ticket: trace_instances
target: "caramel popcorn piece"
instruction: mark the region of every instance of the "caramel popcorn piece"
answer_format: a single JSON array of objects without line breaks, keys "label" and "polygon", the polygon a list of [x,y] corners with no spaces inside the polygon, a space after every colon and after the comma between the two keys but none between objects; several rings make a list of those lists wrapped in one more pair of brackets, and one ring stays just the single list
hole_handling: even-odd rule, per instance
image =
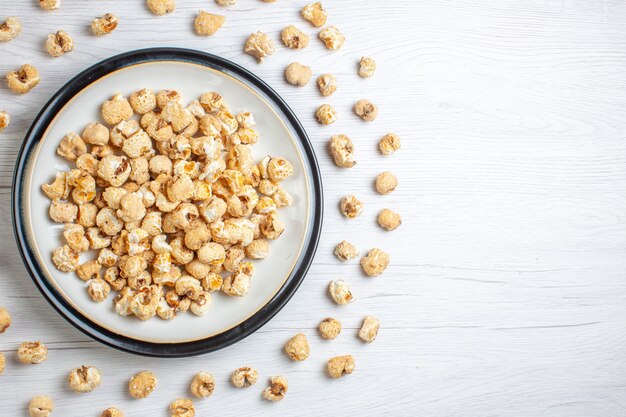
[{"label": "caramel popcorn piece", "polygon": [[29,404],[29,413],[31,417],[49,417],[54,409],[54,405],[53,401],[50,397],[46,396],[37,396],[32,399]]},{"label": "caramel popcorn piece", "polygon": [[397,135],[393,133],[389,133],[380,139],[379,148],[380,152],[384,155],[390,155],[399,149],[400,149],[400,139]]},{"label": "caramel popcorn piece", "polygon": [[64,54],[73,50],[74,46],[73,40],[67,32],[61,30],[53,34],[49,34],[46,41],[45,46],[49,54],[53,57],[58,57]]},{"label": "caramel popcorn piece", "polygon": [[346,305],[353,301],[354,298],[347,284],[342,280],[334,280],[329,283],[328,291],[331,298],[336,304],[341,305]]},{"label": "caramel popcorn piece", "polygon": [[326,22],[327,18],[327,13],[320,2],[316,2],[307,5],[302,9],[301,13],[304,19],[305,19],[312,23],[314,27],[319,27],[323,26]]},{"label": "caramel popcorn piece", "polygon": [[401,216],[397,213],[389,209],[382,209],[379,213],[377,220],[379,225],[385,230],[390,231],[394,230],[400,226],[402,222],[401,221]]},{"label": "caramel popcorn piece", "polygon": [[147,0],[146,4],[149,9],[156,15],[161,16],[174,11],[176,6],[176,0]]},{"label": "caramel popcorn piece", "polygon": [[231,376],[231,381],[234,386],[238,388],[242,388],[247,387],[254,385],[257,381],[258,377],[258,373],[255,369],[248,367],[242,367],[235,370]]},{"label": "caramel popcorn piece", "polygon": [[377,276],[381,274],[386,269],[390,262],[390,256],[385,252],[380,249],[376,248],[370,251],[366,256],[361,259],[360,263],[362,267],[364,272],[369,276]]},{"label": "caramel popcorn piece", "polygon": [[337,113],[335,109],[331,105],[327,104],[324,104],[317,109],[316,114],[317,121],[321,124],[325,125],[329,125],[333,123],[337,120]]},{"label": "caramel popcorn piece", "polygon": [[357,248],[353,245],[345,240],[343,240],[335,247],[334,254],[341,262],[345,262],[352,259],[356,258],[359,254]]},{"label": "caramel popcorn piece", "polygon": [[378,113],[378,108],[375,104],[370,101],[366,99],[362,99],[357,102],[354,107],[355,112],[362,120],[370,122],[376,120]]},{"label": "caramel popcorn piece", "polygon": [[280,401],[284,398],[287,392],[288,388],[288,384],[287,379],[283,376],[275,376],[271,378],[269,387],[265,388],[262,394],[263,398],[269,401],[275,402]]},{"label": "caramel popcorn piece", "polygon": [[366,316],[363,321],[361,329],[359,331],[358,335],[364,342],[369,343],[373,342],[376,338],[380,327],[380,321],[376,318],[372,316]]},{"label": "caramel popcorn piece", "polygon": [[363,78],[369,78],[373,76],[375,72],[376,68],[376,62],[370,57],[361,57],[359,64],[359,68],[358,75]]},{"label": "caramel popcorn piece", "polygon": [[354,159],[354,146],[350,138],[342,134],[331,136],[330,145],[330,150],[335,163],[338,167],[351,168],[357,163]]},{"label": "caramel popcorn piece", "polygon": [[398,179],[392,173],[385,171],[377,176],[375,182],[375,187],[377,192],[384,195],[394,191],[398,184]]},{"label": "caramel popcorn piece", "polygon": [[333,26],[329,26],[320,31],[319,35],[320,41],[321,39],[327,49],[332,50],[338,50],[344,45],[345,41],[345,36],[341,33],[337,27]]},{"label": "caramel popcorn piece", "polygon": [[0,26],[0,42],[6,42],[11,40],[17,37],[21,33],[22,27],[20,20],[16,17],[12,16],[7,18]]},{"label": "caramel popcorn piece", "polygon": [[350,355],[344,355],[331,358],[327,364],[327,372],[331,378],[339,378],[345,375],[351,374],[354,370],[355,366],[355,362],[354,358]]},{"label": "caramel popcorn piece", "polygon": [[201,10],[195,20],[194,26],[197,34],[201,36],[211,36],[215,34],[222,26],[225,20],[225,16],[213,14]]},{"label": "caramel popcorn piece", "polygon": [[95,18],[91,23],[91,27],[93,34],[99,37],[110,34],[117,28],[119,21],[118,17],[110,13],[108,13],[100,17]]},{"label": "caramel popcorn piece", "polygon": [[287,342],[285,346],[285,352],[292,360],[297,361],[303,361],[307,359],[310,354],[310,347],[307,339],[305,333],[298,333]]},{"label": "caramel popcorn piece", "polygon": [[285,77],[288,83],[295,86],[303,86],[307,84],[310,80],[312,73],[310,67],[295,62],[288,65],[285,71]]},{"label": "caramel popcorn piece", "polygon": [[288,25],[281,33],[281,39],[284,45],[291,49],[302,49],[307,47],[309,43],[309,36],[303,32],[293,25]]},{"label": "caramel popcorn piece", "polygon": [[14,92],[18,94],[25,94],[37,86],[40,81],[40,76],[38,70],[34,66],[27,64],[21,66],[19,70],[10,72],[7,75],[7,83],[9,88]]},{"label": "caramel popcorn piece", "polygon": [[144,371],[135,375],[130,379],[129,386],[129,392],[132,397],[138,399],[142,399],[148,397],[156,388],[158,381],[156,376],[153,372],[149,371]]},{"label": "caramel popcorn piece", "polygon": [[358,217],[362,212],[363,208],[363,204],[355,195],[349,195],[342,198],[340,204],[340,210],[342,214],[346,217],[350,219]]},{"label": "caramel popcorn piece", "polygon": [[264,58],[274,53],[275,47],[274,42],[268,34],[258,31],[250,35],[245,43],[244,52],[251,55],[257,59],[259,63],[263,62]]},{"label": "caramel popcorn piece", "polygon": [[342,323],[338,320],[334,318],[326,318],[319,324],[318,328],[319,334],[325,339],[331,340],[336,338],[340,333],[342,329]]}]

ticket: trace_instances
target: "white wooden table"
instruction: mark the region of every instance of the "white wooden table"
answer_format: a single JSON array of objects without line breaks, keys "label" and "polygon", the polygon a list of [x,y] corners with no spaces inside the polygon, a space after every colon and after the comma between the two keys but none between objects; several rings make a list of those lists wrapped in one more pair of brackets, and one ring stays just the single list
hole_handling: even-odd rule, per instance
[{"label": "white wooden table", "polygon": [[[198,415],[319,415],[504,416],[624,416],[626,405],[626,3],[619,0],[525,0],[460,0],[326,1],[331,23],[338,25],[348,38],[344,49],[329,54],[314,36],[308,49],[296,52],[281,47],[261,66],[241,51],[248,33],[262,29],[278,39],[281,28],[291,23],[316,34],[297,12],[306,1],[279,0],[274,4],[244,0],[228,11],[207,0],[180,0],[175,14],[160,18],[151,15],[140,0],[65,1],[60,11],[43,12],[34,1],[0,0],[0,15],[19,15],[25,30],[18,39],[0,46],[0,74],[30,62],[40,69],[43,81],[32,93],[18,97],[0,85],[0,105],[13,115],[13,124],[0,137],[0,302],[13,312],[14,326],[0,337],[0,349],[11,358],[0,380],[0,415],[23,416],[30,397],[43,393],[54,397],[57,417],[94,416],[114,404],[131,416],[165,416],[171,399],[188,395],[188,385],[195,371],[208,370],[219,379],[214,397],[197,403]],[[202,357],[177,360],[148,359],[118,352],[89,339],[60,318],[36,290],[20,260],[13,237],[10,215],[10,183],[18,148],[31,121],[50,96],[75,74],[100,60],[120,52],[154,46],[181,46],[216,53],[251,69],[276,89],[297,112],[314,142],[323,173],[326,202],[324,233],[312,269],[294,299],[265,328],[234,346]],[[376,245],[391,253],[392,263],[383,277],[364,278],[355,262],[341,266],[331,253],[335,244],[346,237],[364,251]],[[339,77],[339,91],[323,101],[313,83],[300,90],[283,82],[283,67],[295,60],[312,66],[315,75],[331,71]],[[103,369],[103,386],[89,395],[72,394],[65,381],[69,369],[88,363]],[[358,165],[349,171],[336,168],[327,152],[327,139],[334,133],[347,133],[356,142]],[[125,383],[134,372],[151,368],[160,378],[158,390],[147,400],[130,400]],[[192,31],[192,19],[199,8],[226,13],[226,25],[212,38],[197,38]],[[49,345],[49,360],[37,366],[18,365],[14,351],[21,341],[40,339]],[[62,28],[74,35],[77,50],[59,59],[50,58],[42,47],[46,34]],[[312,345],[312,357],[304,363],[291,363],[281,351],[284,342],[299,330],[307,333]],[[346,308],[335,307],[324,294],[329,279],[348,278],[358,301]],[[356,357],[357,372],[340,380],[329,380],[322,371],[327,357],[350,353]],[[287,375],[291,389],[283,403],[269,404],[259,397],[268,376],[279,373]],[[94,38],[88,32],[90,18],[111,11],[122,17],[119,29],[110,37]],[[261,383],[243,392],[228,384],[229,371],[245,364],[259,368]],[[354,192],[365,200],[366,212],[354,222],[342,219],[336,207],[341,195]],[[355,336],[363,315],[376,314],[383,324],[377,341],[364,346]],[[334,315],[345,323],[345,331],[335,342],[322,341],[314,331],[320,319]],[[361,123],[351,112],[353,102],[366,97],[379,104],[380,116],[374,124]],[[386,234],[375,223],[376,212],[385,206],[401,212],[404,223],[400,229]],[[373,178],[384,169],[397,174],[401,184],[393,194],[379,197],[373,190]],[[387,159],[378,154],[377,138],[393,130],[403,138],[402,150]],[[313,120],[314,109],[327,100],[341,112],[339,122],[323,128]],[[374,78],[365,80],[356,77],[357,61],[363,55],[374,56],[380,66]]]}]

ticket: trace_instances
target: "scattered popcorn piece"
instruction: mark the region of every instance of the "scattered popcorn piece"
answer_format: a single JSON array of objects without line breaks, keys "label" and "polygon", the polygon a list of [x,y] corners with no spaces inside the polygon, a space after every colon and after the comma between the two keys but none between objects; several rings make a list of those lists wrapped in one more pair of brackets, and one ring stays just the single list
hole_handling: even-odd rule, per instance
[{"label": "scattered popcorn piece", "polygon": [[11,316],[9,312],[6,308],[2,307],[0,307],[0,334],[5,333],[10,326],[12,321]]},{"label": "scattered popcorn piece", "polygon": [[390,155],[399,149],[400,149],[400,139],[397,135],[393,133],[389,133],[381,138],[379,144],[379,148],[380,152],[384,155]]},{"label": "scattered popcorn piece", "polygon": [[347,284],[342,280],[334,280],[329,283],[328,290],[332,300],[339,305],[346,305],[353,301],[354,298]]},{"label": "scattered popcorn piece", "polygon": [[17,37],[21,33],[22,27],[20,20],[16,17],[12,16],[7,18],[0,26],[0,41],[5,42],[9,41]]},{"label": "scattered popcorn piece", "polygon": [[316,114],[317,121],[321,124],[325,125],[329,125],[333,123],[337,120],[337,113],[335,109],[331,105],[327,104],[324,104],[317,109]]},{"label": "scattered popcorn piece", "polygon": [[0,132],[1,132],[9,126],[11,121],[10,115],[6,112],[4,111],[0,111]]},{"label": "scattered popcorn piece", "polygon": [[397,213],[389,209],[382,209],[379,213],[377,220],[379,225],[385,230],[390,231],[394,230],[400,226],[402,222],[401,220],[401,216]]},{"label": "scattered popcorn piece", "polygon": [[221,6],[233,6],[235,5],[237,0],[215,0],[216,3]]},{"label": "scattered popcorn piece", "polygon": [[112,407],[103,411],[103,412],[100,417],[125,417],[123,412],[117,408]]},{"label": "scattered popcorn piece", "polygon": [[176,0],[147,0],[147,5],[150,10],[156,15],[162,16],[168,13],[172,13],[175,9],[176,5]]},{"label": "scattered popcorn piece", "polygon": [[376,68],[376,62],[370,57],[364,57],[360,58],[358,75],[363,78],[369,78],[373,76],[375,72]]},{"label": "scattered popcorn piece", "polygon": [[375,120],[378,115],[378,108],[375,104],[370,101],[366,99],[361,99],[355,104],[354,109],[355,112],[362,120],[370,122]]},{"label": "scattered popcorn piece", "polygon": [[204,372],[200,372],[195,375],[190,388],[193,395],[199,398],[205,398],[210,397],[213,393],[215,389],[215,378],[211,374]]},{"label": "scattered popcorn piece", "polygon": [[344,45],[345,41],[345,36],[341,33],[337,27],[333,26],[329,26],[320,31],[319,35],[318,35],[328,50],[338,50]]},{"label": "scattered popcorn piece", "polygon": [[250,35],[245,43],[244,52],[251,55],[257,59],[259,63],[263,62],[264,58],[274,53],[275,47],[274,42],[268,34],[258,31]]},{"label": "scattered popcorn piece", "polygon": [[288,83],[295,86],[303,86],[308,84],[312,75],[311,68],[296,62],[289,64],[285,70],[285,77]]},{"label": "scattered popcorn piece", "polygon": [[170,403],[169,410],[170,408],[170,417],[195,417],[195,408],[192,400],[183,398],[184,399],[177,399]]},{"label": "scattered popcorn piece", "polygon": [[335,163],[338,167],[351,168],[357,163],[354,159],[354,145],[350,138],[342,134],[331,136],[330,145],[330,150]]},{"label": "scattered popcorn piece", "polygon": [[222,26],[225,20],[225,16],[213,14],[201,10],[195,20],[194,26],[197,34],[201,36],[211,36],[215,34]]},{"label": "scattered popcorn piece", "polygon": [[362,327],[359,331],[358,336],[365,342],[369,343],[373,342],[376,338],[380,327],[380,320],[372,316],[366,316],[363,321]]},{"label": "scattered popcorn piece", "polygon": [[7,75],[7,83],[9,88],[14,92],[18,94],[25,94],[37,86],[40,81],[40,76],[38,70],[34,67],[28,64],[26,64],[21,66],[19,70],[10,72]]},{"label": "scattered popcorn piece", "polygon": [[73,369],[68,376],[68,384],[73,391],[79,393],[87,393],[96,389],[101,383],[101,376],[100,372],[97,368],[90,366],[81,366],[81,367]]},{"label": "scattered popcorn piece", "polygon": [[332,95],[336,91],[337,87],[336,77],[331,74],[324,74],[318,77],[317,82],[318,87],[321,94],[326,97]]},{"label": "scattered popcorn piece", "polygon": [[254,385],[257,381],[258,377],[258,373],[255,369],[248,367],[242,367],[235,370],[231,376],[231,381],[234,386],[238,388],[242,388],[247,387]]},{"label": "scattered popcorn piece", "polygon": [[19,361],[24,364],[38,364],[46,360],[47,356],[47,348],[40,340],[35,342],[23,342],[18,349],[17,354]]},{"label": "scattered popcorn piece", "polygon": [[323,26],[326,22],[327,18],[327,13],[320,2],[317,2],[306,5],[301,11],[303,18],[307,20],[312,23],[314,27],[319,27]]},{"label": "scattered popcorn piece", "polygon": [[39,4],[42,9],[47,10],[51,10],[58,9],[61,5],[61,0],[39,0]]},{"label": "scattered popcorn piece", "polygon": [[385,252],[380,249],[376,248],[371,250],[366,256],[361,259],[360,263],[365,273],[369,276],[377,276],[381,274],[386,269],[390,262],[390,256]]},{"label": "scattered popcorn piece", "polygon": [[64,54],[73,50],[74,46],[73,40],[67,32],[61,30],[56,32],[55,34],[49,34],[46,41],[45,45],[46,49],[50,55],[54,57],[58,57]]},{"label": "scattered popcorn piece", "polygon": [[345,262],[352,259],[356,258],[359,254],[357,248],[353,245],[345,240],[342,240],[335,248],[334,253],[341,262]]},{"label": "scattered popcorn piece", "polygon": [[309,43],[309,35],[303,32],[293,25],[288,25],[281,33],[281,39],[285,46],[291,49],[302,49],[307,47]]},{"label": "scattered popcorn piece", "polygon": [[329,376],[333,378],[338,378],[350,374],[354,371],[355,367],[355,362],[354,358],[350,355],[344,355],[331,358],[327,364],[327,369]]},{"label": "scattered popcorn piece", "polygon": [[156,388],[158,381],[157,377],[153,372],[149,371],[143,371],[138,373],[131,378],[129,382],[129,392],[132,397],[138,399],[142,399],[148,397]]},{"label": "scattered popcorn piece", "polygon": [[363,204],[355,195],[349,195],[342,198],[340,204],[340,210],[343,215],[350,219],[355,218],[361,214],[363,209]]},{"label": "scattered popcorn piece", "polygon": [[286,344],[284,349],[287,354],[292,360],[297,361],[304,361],[309,357],[310,353],[310,346],[306,337],[305,333],[298,333],[290,339]]},{"label": "scattered popcorn piece", "polygon": [[264,389],[262,395],[266,400],[274,402],[282,400],[285,396],[287,392],[288,388],[288,384],[287,379],[283,376],[273,376],[270,381],[270,386]]},{"label": "scattered popcorn piece", "polygon": [[376,177],[375,184],[376,191],[381,194],[387,194],[395,190],[398,184],[398,179],[392,173],[385,171],[380,174]]},{"label": "scattered popcorn piece", "polygon": [[29,404],[29,413],[31,417],[49,417],[53,411],[54,405],[53,401],[50,397],[46,396],[37,396],[32,399]]},{"label": "scattered popcorn piece", "polygon": [[112,33],[116,29],[118,25],[119,21],[118,17],[110,13],[108,13],[100,17],[94,18],[91,24],[91,27],[93,34],[99,37]]},{"label": "scattered popcorn piece", "polygon": [[318,330],[321,336],[325,339],[332,340],[339,336],[342,329],[342,323],[338,320],[334,318],[329,318],[324,319],[318,326]]}]

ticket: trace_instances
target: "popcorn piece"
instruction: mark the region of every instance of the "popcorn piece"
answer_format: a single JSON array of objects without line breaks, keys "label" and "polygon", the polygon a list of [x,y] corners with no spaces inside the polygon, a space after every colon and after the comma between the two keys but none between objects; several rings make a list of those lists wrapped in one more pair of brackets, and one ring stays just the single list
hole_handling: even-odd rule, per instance
[{"label": "popcorn piece", "polygon": [[94,18],[91,24],[91,27],[93,34],[99,37],[112,33],[116,29],[118,25],[119,21],[118,17],[110,13],[108,13],[100,17]]},{"label": "popcorn piece", "polygon": [[344,45],[345,41],[345,36],[340,32],[336,26],[328,26],[319,32],[319,37],[325,45],[327,49],[332,50],[338,50]]},{"label": "popcorn piece", "polygon": [[87,393],[92,391],[98,387],[101,383],[101,376],[100,372],[97,368],[90,366],[81,366],[81,367],[73,369],[68,376],[68,384],[73,391],[79,393]]},{"label": "popcorn piece", "polygon": [[244,52],[249,54],[256,58],[259,63],[263,62],[264,58],[274,53],[275,47],[274,42],[268,34],[258,31],[250,35],[245,43]]},{"label": "popcorn piece", "polygon": [[84,130],[82,134],[82,140],[88,144],[104,146],[109,142],[110,133],[108,128],[100,123],[95,122],[88,125]]},{"label": "popcorn piece", "polygon": [[333,123],[337,120],[337,113],[335,109],[331,105],[327,104],[324,104],[317,109],[316,114],[317,121],[321,124],[325,125],[329,125]]},{"label": "popcorn piece", "polygon": [[67,245],[63,245],[53,251],[52,258],[53,263],[57,269],[63,272],[71,272],[76,270],[78,266],[79,259],[79,255],[75,252]]},{"label": "popcorn piece", "polygon": [[262,259],[266,258],[269,254],[269,241],[266,239],[257,239],[245,247],[246,256],[252,259]]},{"label": "popcorn piece", "polygon": [[287,342],[285,346],[285,351],[290,358],[295,361],[304,361],[309,357],[310,353],[310,347],[307,339],[304,333],[298,333]]},{"label": "popcorn piece", "polygon": [[174,11],[176,4],[175,0],[147,0],[147,5],[150,10],[156,15],[161,16]]},{"label": "popcorn piece", "polygon": [[376,191],[381,194],[387,194],[395,190],[398,184],[398,179],[391,173],[386,171],[380,174],[376,177],[375,184]]},{"label": "popcorn piece", "polygon": [[359,64],[359,68],[358,75],[363,78],[368,78],[373,76],[375,72],[376,68],[376,63],[373,58],[367,57],[361,57]]},{"label": "popcorn piece", "polygon": [[201,10],[195,20],[194,26],[197,34],[201,36],[211,36],[215,34],[222,26],[225,20],[225,16],[213,14]]},{"label": "popcorn piece", "polygon": [[338,320],[334,318],[326,318],[319,324],[318,328],[319,334],[325,339],[332,340],[336,338],[340,333],[342,329],[342,323]]},{"label": "popcorn piece", "polygon": [[11,324],[11,316],[9,312],[6,308],[2,307],[0,307],[0,334],[5,333],[10,326]]},{"label": "popcorn piece", "polygon": [[192,400],[188,399],[177,399],[170,403],[169,410],[170,408],[170,417],[195,417],[195,409]]},{"label": "popcorn piece", "polygon": [[50,217],[54,222],[61,223],[71,223],[75,221],[77,217],[78,210],[77,206],[71,203],[67,202],[61,202],[56,200],[51,203],[49,210]]},{"label": "popcorn piece", "polygon": [[0,42],[6,42],[11,40],[18,36],[21,33],[22,27],[20,20],[16,17],[12,16],[7,18],[0,26]]},{"label": "popcorn piece", "polygon": [[309,36],[294,26],[290,25],[285,28],[281,33],[281,39],[285,46],[291,49],[302,49],[307,47],[309,43]]},{"label": "popcorn piece", "polygon": [[64,227],[63,235],[67,243],[73,251],[80,253],[81,252],[86,252],[89,248],[89,242],[86,237],[84,227],[78,224],[66,223]]},{"label": "popcorn piece", "polygon": [[10,124],[11,120],[10,116],[7,112],[3,111],[0,111],[0,133],[7,128]]},{"label": "popcorn piece", "polygon": [[401,220],[401,216],[397,213],[389,209],[382,209],[379,213],[377,220],[379,225],[385,230],[390,231],[394,230],[400,226],[402,222]]},{"label": "popcorn piece", "polygon": [[29,413],[31,417],[49,417],[54,409],[54,405],[53,401],[50,397],[46,396],[37,396],[32,399],[29,404]]},{"label": "popcorn piece", "polygon": [[272,402],[281,401],[285,396],[287,392],[288,388],[288,384],[287,379],[283,376],[275,376],[271,378],[271,382],[269,387],[265,388],[262,394],[265,399]]},{"label": "popcorn piece", "polygon": [[46,360],[47,356],[47,348],[40,340],[35,342],[23,342],[18,349],[17,353],[18,359],[21,363],[26,364],[38,364]]},{"label": "popcorn piece", "polygon": [[89,285],[87,290],[89,295],[93,301],[97,302],[101,302],[105,301],[109,294],[111,288],[109,284],[104,280],[100,278],[94,278],[89,281]]},{"label": "popcorn piece", "polygon": [[354,218],[358,216],[362,213],[363,208],[363,204],[355,195],[349,195],[342,198],[340,204],[340,210],[343,215],[350,219]]},{"label": "popcorn piece", "polygon": [[328,289],[331,297],[334,302],[339,305],[346,305],[353,301],[354,298],[347,284],[342,280],[335,280],[330,282]]},{"label": "popcorn piece", "polygon": [[350,168],[357,164],[355,163],[353,154],[354,150],[354,146],[350,138],[342,134],[331,136],[330,146],[330,150],[333,157],[335,164],[339,167]]},{"label": "popcorn piece", "polygon": [[25,94],[37,86],[40,81],[40,76],[38,70],[34,67],[28,64],[26,64],[21,66],[18,71],[12,71],[7,74],[7,83],[9,88],[14,92],[20,94]]},{"label": "popcorn piece", "polygon": [[319,27],[323,26],[326,22],[327,18],[327,13],[320,2],[317,2],[306,5],[301,12],[303,18],[311,22],[315,27]]},{"label": "popcorn piece", "polygon": [[45,46],[49,54],[53,57],[58,57],[64,54],[73,50],[74,46],[73,40],[67,32],[63,31],[58,31],[54,34],[49,34],[46,41]]},{"label": "popcorn piece", "polygon": [[157,377],[153,372],[149,371],[144,371],[135,375],[130,379],[129,384],[129,392],[132,397],[138,399],[142,399],[148,397],[156,388],[158,381]]},{"label": "popcorn piece", "polygon": [[336,77],[331,74],[324,74],[319,76],[317,80],[317,84],[320,92],[322,96],[326,97],[331,95],[335,92],[337,88],[337,84]]},{"label": "popcorn piece", "polygon": [[355,368],[355,362],[354,358],[350,355],[344,355],[331,358],[327,364],[327,372],[331,378],[339,378],[345,375],[351,374]]},{"label": "popcorn piece", "polygon": [[103,412],[100,417],[125,417],[123,412],[116,408],[112,407],[103,411]]},{"label": "popcorn piece", "polygon": [[231,376],[231,381],[234,386],[238,388],[242,388],[251,386],[255,384],[258,379],[258,373],[255,369],[248,367],[242,367],[235,370]]},{"label": "popcorn piece", "polygon": [[42,9],[47,10],[51,10],[58,9],[61,5],[61,0],[39,0],[39,4]]},{"label": "popcorn piece", "polygon": [[312,73],[310,67],[295,62],[288,65],[285,71],[285,77],[288,83],[295,86],[303,86],[307,84],[310,80]]},{"label": "popcorn piece", "polygon": [[365,316],[361,329],[359,331],[358,335],[364,342],[369,343],[373,342],[376,338],[380,327],[380,321],[376,318],[372,316]]},{"label": "popcorn piece", "polygon": [[102,106],[102,116],[105,122],[110,125],[116,125],[122,121],[130,119],[134,113],[128,100],[119,93],[113,96],[111,100],[106,101]]},{"label": "popcorn piece", "polygon": [[390,262],[390,255],[380,249],[376,248],[369,251],[367,255],[361,259],[360,263],[365,273],[369,276],[377,276],[381,274],[386,269]]},{"label": "popcorn piece", "polygon": [[379,144],[379,148],[380,152],[384,155],[390,155],[399,149],[400,149],[400,139],[395,133],[390,133],[381,138]]},{"label": "popcorn piece", "polygon": [[81,280],[86,281],[93,279],[99,278],[99,274],[102,267],[96,260],[90,260],[78,266],[76,270],[78,276]]},{"label": "popcorn piece", "polygon": [[145,89],[139,90],[134,92],[130,95],[129,102],[133,110],[138,114],[143,115],[155,109],[156,105],[156,95],[152,90],[144,88]]},{"label": "popcorn piece", "polygon": [[215,389],[215,381],[214,376],[210,374],[205,372],[200,372],[195,375],[190,387],[191,391],[193,395],[199,398],[206,398],[210,397],[213,393]]},{"label": "popcorn piece", "polygon": [[334,254],[341,262],[345,262],[349,260],[358,257],[359,253],[356,247],[350,243],[345,240],[343,240],[335,247]]},{"label": "popcorn piece", "polygon": [[370,122],[376,120],[378,113],[378,108],[375,104],[370,101],[366,99],[362,99],[357,102],[354,107],[355,112],[362,120]]}]

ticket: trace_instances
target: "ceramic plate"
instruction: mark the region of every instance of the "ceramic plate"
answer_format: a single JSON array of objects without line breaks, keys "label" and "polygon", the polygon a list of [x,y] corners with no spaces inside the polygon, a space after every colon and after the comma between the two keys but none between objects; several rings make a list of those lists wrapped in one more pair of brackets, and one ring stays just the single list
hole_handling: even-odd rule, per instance
[{"label": "ceramic plate", "polygon": [[[292,296],[305,276],[317,246],[322,222],[322,191],[318,166],[309,140],[300,123],[285,102],[265,83],[248,71],[233,63],[213,55],[184,49],[158,48],[131,52],[116,56],[99,63],[78,75],[53,96],[37,117],[27,135],[19,155],[13,185],[13,218],[15,231],[22,257],[30,274],[44,296],[68,321],[92,337],[106,344],[126,351],[153,356],[173,357],[199,354],[222,348],[243,338],[257,330],[275,315]],[[203,317],[183,313],[173,320],[163,321],[156,317],[144,322],[134,318],[120,316],[113,310],[112,293],[107,301],[95,304],[88,296],[85,284],[75,274],[58,272],[51,261],[51,251],[62,244],[63,225],[52,222],[48,215],[49,201],[41,190],[41,185],[52,181],[57,171],[71,169],[70,164],[55,154],[56,146],[67,132],[80,133],[90,121],[100,120],[100,105],[117,92],[127,95],[141,88],[180,90],[186,102],[198,98],[203,91],[219,91],[232,112],[249,111],[253,113],[260,138],[253,150],[256,159],[269,155],[280,155],[288,159],[294,167],[294,175],[282,184],[293,197],[294,205],[280,209],[279,216],[286,224],[286,230],[280,239],[271,242],[270,257],[255,263],[255,272],[249,294],[242,298],[213,293],[213,306]],[[93,258],[94,254],[80,257],[82,261]]]}]

